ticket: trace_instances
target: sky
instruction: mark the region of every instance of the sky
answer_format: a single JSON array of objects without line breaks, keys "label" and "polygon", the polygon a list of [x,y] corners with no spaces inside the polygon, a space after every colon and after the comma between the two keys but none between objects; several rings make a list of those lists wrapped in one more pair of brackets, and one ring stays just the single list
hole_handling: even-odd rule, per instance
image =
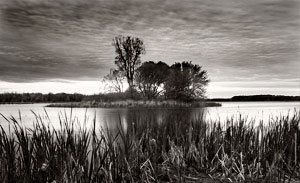
[{"label": "sky", "polygon": [[115,52],[111,42],[116,35],[128,35],[141,38],[144,42],[146,49],[146,54],[141,57],[142,62],[149,61],[162,61],[171,64],[182,61],[191,61],[202,66],[208,72],[210,83],[207,88],[207,96],[211,98],[230,97],[237,95],[267,94],[284,95],[300,95],[300,0],[294,0],[179,0],[0,0],[0,92],[30,92],[55,93],[59,92],[92,94],[103,92],[102,77],[109,73],[110,68],[117,68],[114,64]]}]

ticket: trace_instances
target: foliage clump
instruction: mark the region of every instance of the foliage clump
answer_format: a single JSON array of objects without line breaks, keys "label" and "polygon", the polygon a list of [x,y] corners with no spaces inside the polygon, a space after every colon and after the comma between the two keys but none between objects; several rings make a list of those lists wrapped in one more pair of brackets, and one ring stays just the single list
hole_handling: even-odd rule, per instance
[{"label": "foliage clump", "polygon": [[113,43],[116,53],[115,63],[118,69],[112,69],[110,73],[105,77],[105,81],[111,84],[109,92],[123,93],[123,88],[124,78],[127,78],[128,90],[131,94],[131,98],[133,98],[133,92],[137,91],[142,95],[144,99],[152,100],[153,99],[161,98],[185,101],[191,101],[205,98],[205,86],[209,83],[207,71],[203,70],[201,66],[186,61],[175,63],[171,66],[161,61],[156,63],[152,61],[144,62],[140,67],[141,61],[141,55],[145,53],[145,46],[142,40],[138,38],[129,36],[119,36],[114,39]]}]

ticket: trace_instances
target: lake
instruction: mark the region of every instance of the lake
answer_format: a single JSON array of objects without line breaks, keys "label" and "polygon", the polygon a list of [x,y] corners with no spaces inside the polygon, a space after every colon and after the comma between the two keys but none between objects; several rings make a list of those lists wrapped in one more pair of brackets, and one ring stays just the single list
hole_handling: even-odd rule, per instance
[{"label": "lake", "polygon": [[[59,117],[62,119],[70,119],[74,120],[76,125],[87,128],[92,127],[93,119],[96,119],[96,123],[98,127],[113,129],[118,128],[119,124],[122,124],[125,129],[131,124],[140,121],[145,121],[153,123],[162,123],[166,121],[178,120],[184,122],[191,121],[201,117],[209,121],[221,121],[223,122],[230,118],[237,119],[241,116],[248,119],[248,121],[253,120],[257,123],[261,121],[268,123],[272,119],[277,117],[290,115],[300,110],[300,102],[221,102],[223,107],[193,108],[87,108],[89,109],[81,108],[52,108],[44,107],[48,104],[6,104],[0,105],[0,113],[7,118],[13,116],[26,127],[31,127],[36,120],[37,115],[44,122],[51,124],[55,128],[59,128]],[[0,115],[0,122],[3,127],[7,129],[9,123]]]}]

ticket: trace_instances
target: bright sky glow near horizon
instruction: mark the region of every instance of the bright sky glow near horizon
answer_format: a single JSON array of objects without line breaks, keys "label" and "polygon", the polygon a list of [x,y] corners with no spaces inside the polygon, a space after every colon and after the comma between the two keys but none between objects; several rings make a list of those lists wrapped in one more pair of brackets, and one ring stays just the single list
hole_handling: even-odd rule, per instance
[{"label": "bright sky glow near horizon", "polygon": [[110,68],[114,68],[114,59],[115,55],[111,40],[118,35],[132,35],[143,39],[146,47],[146,54],[142,56],[141,61],[163,61],[171,65],[175,62],[188,61],[201,65],[208,73],[211,81],[207,89],[207,96],[211,98],[224,97],[230,97],[237,95],[269,94],[280,95],[299,95],[300,91],[300,0],[294,0],[192,0],[186,1],[172,0],[53,0],[0,0],[0,93],[7,92],[26,92],[59,93],[57,92],[92,94],[101,92],[101,78],[109,72]]}]

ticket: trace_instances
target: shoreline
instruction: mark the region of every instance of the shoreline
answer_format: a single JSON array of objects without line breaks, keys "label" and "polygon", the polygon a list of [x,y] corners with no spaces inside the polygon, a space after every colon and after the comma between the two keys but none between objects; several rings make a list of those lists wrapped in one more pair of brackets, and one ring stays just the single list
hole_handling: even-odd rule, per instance
[{"label": "shoreline", "polygon": [[144,107],[150,108],[153,107],[219,107],[223,106],[219,103],[215,102],[193,102],[189,103],[176,101],[145,101],[137,100],[139,101],[131,100],[125,100],[127,101],[123,101],[103,102],[98,102],[92,101],[80,102],[60,103],[56,103],[47,105],[44,107],[57,107],[62,108],[66,107],[75,108],[125,108]]}]

